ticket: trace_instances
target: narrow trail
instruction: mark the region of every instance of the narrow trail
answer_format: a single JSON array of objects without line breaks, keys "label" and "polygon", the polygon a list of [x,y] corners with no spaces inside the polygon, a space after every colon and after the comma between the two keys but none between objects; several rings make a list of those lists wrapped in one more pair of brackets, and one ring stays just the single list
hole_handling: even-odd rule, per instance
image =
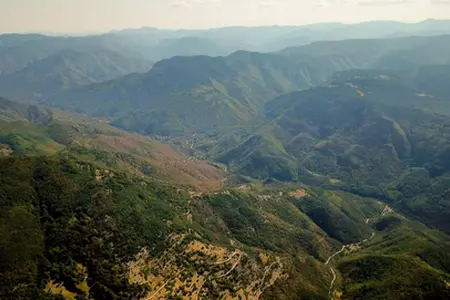
[{"label": "narrow trail", "polygon": [[[239,256],[237,260],[230,270],[225,274],[221,276],[216,277],[215,279],[219,279],[227,276],[235,269],[240,262],[244,254],[236,252],[231,255],[231,257],[226,261],[228,261],[237,254],[239,254]],[[210,279],[209,278],[213,276],[213,274],[208,274],[204,279],[201,285],[198,289],[197,295],[200,295],[200,293],[206,281]]]},{"label": "narrow trail", "polygon": [[[363,241],[355,243],[344,245],[343,245],[341,249],[330,256],[327,260],[325,264],[325,265],[329,265],[330,261],[336,256],[340,254],[345,251],[346,248],[351,246],[354,245],[359,245],[362,243],[366,242],[372,238],[373,238],[375,234],[373,231],[371,238],[363,240]],[[330,266],[329,267],[331,272],[333,276],[333,278],[331,282],[329,287],[329,291],[330,299],[334,300],[333,299],[331,296],[331,295],[335,281],[336,281],[337,277],[335,270]]]},{"label": "narrow trail", "polygon": [[216,278],[222,278],[228,276],[237,266],[240,262],[242,257],[242,254],[240,254],[240,255],[235,263],[229,271],[223,275]]},{"label": "narrow trail", "polygon": [[333,268],[331,266],[330,269],[333,275],[333,278],[330,285],[329,290],[329,295],[331,295],[332,290],[335,280],[336,282],[337,276]]},{"label": "narrow trail", "polygon": [[154,298],[169,282],[171,280],[167,280],[164,284],[164,285],[159,288],[153,295],[148,298],[149,300]]},{"label": "narrow trail", "polygon": [[330,256],[327,260],[325,264],[326,265],[328,265],[332,258],[333,258],[337,255],[338,255],[344,251],[347,246],[348,245],[343,245],[341,249]]},{"label": "narrow trail", "polygon": [[218,265],[226,263],[231,260],[234,256],[239,255],[239,252],[233,252],[231,256],[225,260],[213,263],[216,265]]},{"label": "narrow trail", "polygon": [[[325,263],[325,265],[329,265],[329,264],[334,257],[344,252],[346,248],[348,248],[355,245],[358,246],[369,241],[369,240],[373,239],[375,235],[375,231],[372,231],[372,233],[370,237],[363,240],[359,242],[343,245],[341,249],[330,256]],[[333,276],[333,278],[330,284],[329,291],[330,298],[333,300],[333,298],[331,295],[335,281],[336,281],[337,277],[335,270],[330,266],[330,270]],[[384,209],[380,212],[380,216],[378,217],[382,217],[384,216],[388,213],[392,213],[394,211],[387,205],[385,205]],[[367,218],[365,222],[367,224],[372,220],[377,218]]]},{"label": "narrow trail", "polygon": [[272,269],[273,265],[277,264],[275,263],[277,262],[274,262],[267,268],[266,269],[263,276],[261,285],[260,289],[261,291],[264,286],[265,279],[266,277],[268,272]]}]

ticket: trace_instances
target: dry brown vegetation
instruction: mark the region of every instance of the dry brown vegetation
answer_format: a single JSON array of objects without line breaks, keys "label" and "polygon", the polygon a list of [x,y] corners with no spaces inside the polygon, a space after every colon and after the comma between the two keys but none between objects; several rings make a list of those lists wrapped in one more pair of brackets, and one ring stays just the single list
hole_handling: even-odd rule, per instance
[{"label": "dry brown vegetation", "polygon": [[117,136],[100,135],[98,138],[91,141],[92,145],[104,150],[113,150],[124,153],[136,155],[138,160],[142,160],[148,163],[155,168],[158,174],[172,180],[176,183],[182,183],[200,191],[212,191],[220,189],[223,186],[224,172],[205,161],[194,160],[190,160],[175,151],[171,146],[147,139],[141,136],[128,134],[129,135]]},{"label": "dry brown vegetation", "polygon": [[307,196],[307,194],[305,190],[303,189],[297,189],[296,191],[290,192],[289,191],[289,196],[297,199],[300,199],[306,196]]},{"label": "dry brown vegetation", "polygon": [[76,298],[76,294],[71,292],[66,289],[62,283],[56,283],[52,281],[49,281],[46,286],[45,289],[45,291],[52,294],[56,296],[61,296],[66,300],[75,300]]},{"label": "dry brown vegetation", "polygon": [[8,146],[0,145],[0,157],[3,156],[8,156],[12,154],[13,152],[13,150]]},{"label": "dry brown vegetation", "polygon": [[157,178],[163,178],[174,183],[182,183],[183,185],[190,186],[197,191],[216,191],[223,187],[225,180],[225,175],[224,171],[206,161],[193,159],[190,159],[179,153],[171,146],[141,135],[129,133],[109,125],[107,119],[103,119],[93,118],[85,116],[56,111],[55,117],[58,121],[78,129],[86,126],[95,131],[94,135],[90,134],[79,134],[72,142],[72,144],[88,148],[93,148],[100,151],[125,154],[132,156],[133,163],[123,161],[117,162],[124,170],[141,176],[148,175],[139,168],[140,165],[150,165]]},{"label": "dry brown vegetation", "polygon": [[198,235],[190,234],[186,235],[173,235],[167,240],[168,247],[164,252],[156,257],[152,257],[146,249],[137,255],[135,260],[128,265],[130,282],[149,285],[151,289],[144,299],[233,299],[259,299],[264,290],[273,285],[279,279],[286,278],[281,259],[265,253],[261,253],[255,258],[237,248],[233,249],[213,245],[200,241]]}]

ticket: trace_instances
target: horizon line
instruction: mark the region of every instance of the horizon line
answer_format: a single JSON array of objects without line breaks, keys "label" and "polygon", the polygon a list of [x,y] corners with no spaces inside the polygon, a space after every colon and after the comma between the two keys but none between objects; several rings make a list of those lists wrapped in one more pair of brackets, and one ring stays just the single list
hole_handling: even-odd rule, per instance
[{"label": "horizon line", "polygon": [[369,23],[373,23],[377,22],[382,23],[391,23],[408,24],[410,25],[423,23],[429,21],[441,22],[444,21],[450,21],[450,19],[428,18],[413,22],[390,20],[371,20],[356,22],[342,22],[338,21],[322,22],[303,24],[298,24],[294,25],[290,24],[256,25],[255,26],[245,25],[239,25],[239,24],[223,26],[199,28],[181,28],[159,27],[152,26],[128,27],[117,29],[112,29],[104,31],[66,32],[60,32],[38,31],[40,30],[32,31],[10,32],[0,32],[0,35],[11,35],[18,34],[16,35],[34,34],[50,36],[86,36],[101,35],[115,33],[119,33],[125,31],[135,31],[149,29],[164,31],[178,32],[181,31],[205,31],[236,28],[243,28],[247,29],[256,28],[271,28],[275,27],[296,28],[306,28],[321,25],[332,24],[348,26]]}]

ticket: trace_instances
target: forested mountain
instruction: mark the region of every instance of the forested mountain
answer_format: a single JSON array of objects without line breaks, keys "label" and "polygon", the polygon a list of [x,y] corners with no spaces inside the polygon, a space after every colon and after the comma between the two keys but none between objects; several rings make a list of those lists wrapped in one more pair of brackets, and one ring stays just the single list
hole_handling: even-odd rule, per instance
[{"label": "forested mountain", "polygon": [[[421,294],[425,297],[444,299],[448,296],[448,237],[396,214],[386,205],[373,199],[363,198],[346,193],[302,186],[269,186],[262,188],[252,184],[209,191],[200,187],[195,193],[192,186],[184,186],[173,177],[164,177],[138,161],[147,150],[150,160],[157,152],[157,145],[135,137],[136,145],[129,145],[134,137],[117,131],[95,120],[55,112],[55,120],[45,125],[34,124],[21,118],[0,124],[3,131],[10,124],[19,129],[17,121],[28,127],[27,131],[13,131],[15,136],[31,142],[30,136],[44,138],[61,146],[56,152],[50,148],[33,148],[24,143],[14,144],[14,139],[1,139],[3,147],[10,147],[10,152],[2,151],[0,184],[0,241],[2,286],[0,290],[1,297],[22,299],[35,298],[56,299],[60,295],[66,299],[83,298],[102,299],[116,297],[125,299],[150,298],[159,295],[163,298],[184,297],[220,298],[235,297],[245,292],[248,297],[266,299],[295,299],[299,296],[327,300],[329,290],[338,296],[341,286],[349,296],[390,295],[399,285],[406,296]],[[344,276],[335,283],[333,253],[345,252],[347,258],[336,266]],[[121,136],[135,152],[125,152],[126,143],[116,143],[110,148],[105,148],[105,137]],[[411,277],[395,276],[408,266]],[[376,278],[366,276],[367,270],[381,274]],[[396,247],[402,247],[402,256],[396,254]],[[33,145],[43,145],[41,140]]]},{"label": "forested mountain", "polygon": [[[426,93],[420,87],[424,84],[414,76],[405,78],[380,71],[352,71],[337,74],[334,80],[320,87],[283,96],[268,103],[266,113],[269,121],[254,133],[248,136],[240,143],[222,152],[223,148],[220,144],[212,151],[220,161],[228,164],[239,172],[264,179],[272,177],[281,180],[306,181],[340,188],[364,195],[387,199],[430,224],[449,232],[447,201],[443,190],[436,188],[445,182],[450,170],[446,161],[448,146],[450,98],[440,96],[441,86],[436,84],[436,97],[432,84],[426,86]],[[439,219],[432,212],[441,208]],[[435,197],[442,197],[440,202],[436,202]],[[440,73],[443,67],[434,67]],[[427,67],[425,71],[430,72],[431,67]]]},{"label": "forested mountain", "polygon": [[97,115],[118,117],[114,124],[123,128],[147,134],[174,135],[182,135],[198,131],[204,132],[212,130],[217,126],[233,126],[240,123],[245,124],[262,112],[264,103],[270,99],[287,92],[307,87],[305,83],[301,81],[294,65],[285,57],[269,54],[263,54],[240,51],[226,57],[195,56],[191,57],[176,57],[158,62],[148,73],[141,75],[130,75],[119,79],[67,91],[49,98],[49,104],[62,108]]},{"label": "forested mountain", "polygon": [[62,90],[109,80],[121,77],[128,74],[138,72],[145,73],[151,68],[151,63],[144,60],[125,57],[118,53],[105,51],[86,53],[64,50],[64,51],[56,53],[35,62],[31,63],[22,70],[0,77],[0,89],[3,95],[16,100],[27,102],[38,102],[44,99],[48,96]]},{"label": "forested mountain", "polygon": [[[1,74],[6,74],[15,72],[24,68],[29,64],[65,50],[88,53],[102,51],[110,51],[117,52],[129,57],[143,58],[140,54],[131,50],[116,39],[104,36],[70,37],[51,37],[45,36],[39,39],[24,38],[22,42],[14,45],[0,47],[0,66]],[[2,36],[0,36],[0,40],[3,40]]]},{"label": "forested mountain", "polygon": [[450,64],[447,52],[450,47],[450,36],[444,34],[443,36],[423,37],[408,37],[393,39],[359,39],[340,41],[324,41],[312,43],[301,47],[291,47],[283,50],[277,53],[289,57],[302,69],[305,79],[309,78],[311,85],[316,85],[322,83],[330,78],[335,72],[353,69],[409,69],[426,65],[441,64]]},{"label": "forested mountain", "polygon": [[[187,111],[198,106],[213,109],[218,113],[200,112],[213,120],[203,122],[203,126],[227,126],[247,120],[260,112],[264,103],[286,92],[305,89],[326,82],[335,72],[351,69],[410,69],[421,66],[450,63],[447,53],[450,49],[450,36],[432,37],[414,37],[378,40],[355,40],[332,42],[319,42],[301,47],[287,49],[275,54],[267,54],[239,51],[225,57],[208,57],[204,56],[176,57],[158,62],[156,68],[151,70],[151,63],[145,60],[123,56],[118,53],[102,50],[88,52],[62,51],[29,64],[23,69],[0,77],[0,89],[5,96],[26,102],[36,101],[72,110],[106,116],[121,117],[116,123],[126,129],[152,134],[161,133],[168,135],[203,130],[194,122],[197,118]],[[156,128],[147,121],[151,115],[164,128]],[[213,98],[214,105],[202,105]],[[142,75],[127,75],[134,72],[142,73],[149,72]],[[166,110],[167,104],[172,108],[170,114]],[[205,44],[201,49],[209,48]],[[71,88],[75,89],[61,93]]]},{"label": "forested mountain", "polygon": [[[158,62],[148,73],[141,75],[130,75],[110,81],[70,90],[49,97],[48,104],[74,111],[115,118],[113,124],[125,129],[147,134],[170,135],[182,135],[194,132],[214,133],[217,127],[225,128],[239,124],[249,124],[259,121],[265,103],[282,94],[296,90],[303,90],[327,81],[337,71],[368,68],[397,69],[404,66],[411,69],[421,65],[450,63],[446,50],[450,52],[450,35],[436,37],[415,37],[390,40],[358,40],[335,42],[320,42],[298,48],[289,49],[277,54],[263,54],[251,52],[239,51],[225,57],[208,57],[204,56],[176,57]],[[396,65],[387,63],[397,56],[402,57],[403,62]],[[421,49],[427,49],[421,57],[417,57]]]},{"label": "forested mountain", "polygon": [[51,110],[41,107],[33,105],[26,105],[14,102],[9,100],[5,98],[0,98],[0,120],[10,121],[15,120],[20,120],[20,119],[29,121],[33,123],[40,124],[46,124],[52,121],[52,116],[53,114]]}]

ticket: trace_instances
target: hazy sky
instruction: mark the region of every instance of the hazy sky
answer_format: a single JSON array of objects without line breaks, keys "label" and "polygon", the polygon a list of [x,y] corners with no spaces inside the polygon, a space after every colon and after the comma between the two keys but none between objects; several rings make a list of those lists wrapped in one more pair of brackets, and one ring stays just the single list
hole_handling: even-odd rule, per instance
[{"label": "hazy sky", "polygon": [[384,20],[388,19],[411,22],[429,18],[450,19],[450,0],[0,0],[0,32],[98,32],[124,28],[136,28],[146,26],[166,28],[204,28],[237,25],[245,25],[252,26],[259,25],[290,24],[294,25],[337,21],[349,23],[370,20]]}]

